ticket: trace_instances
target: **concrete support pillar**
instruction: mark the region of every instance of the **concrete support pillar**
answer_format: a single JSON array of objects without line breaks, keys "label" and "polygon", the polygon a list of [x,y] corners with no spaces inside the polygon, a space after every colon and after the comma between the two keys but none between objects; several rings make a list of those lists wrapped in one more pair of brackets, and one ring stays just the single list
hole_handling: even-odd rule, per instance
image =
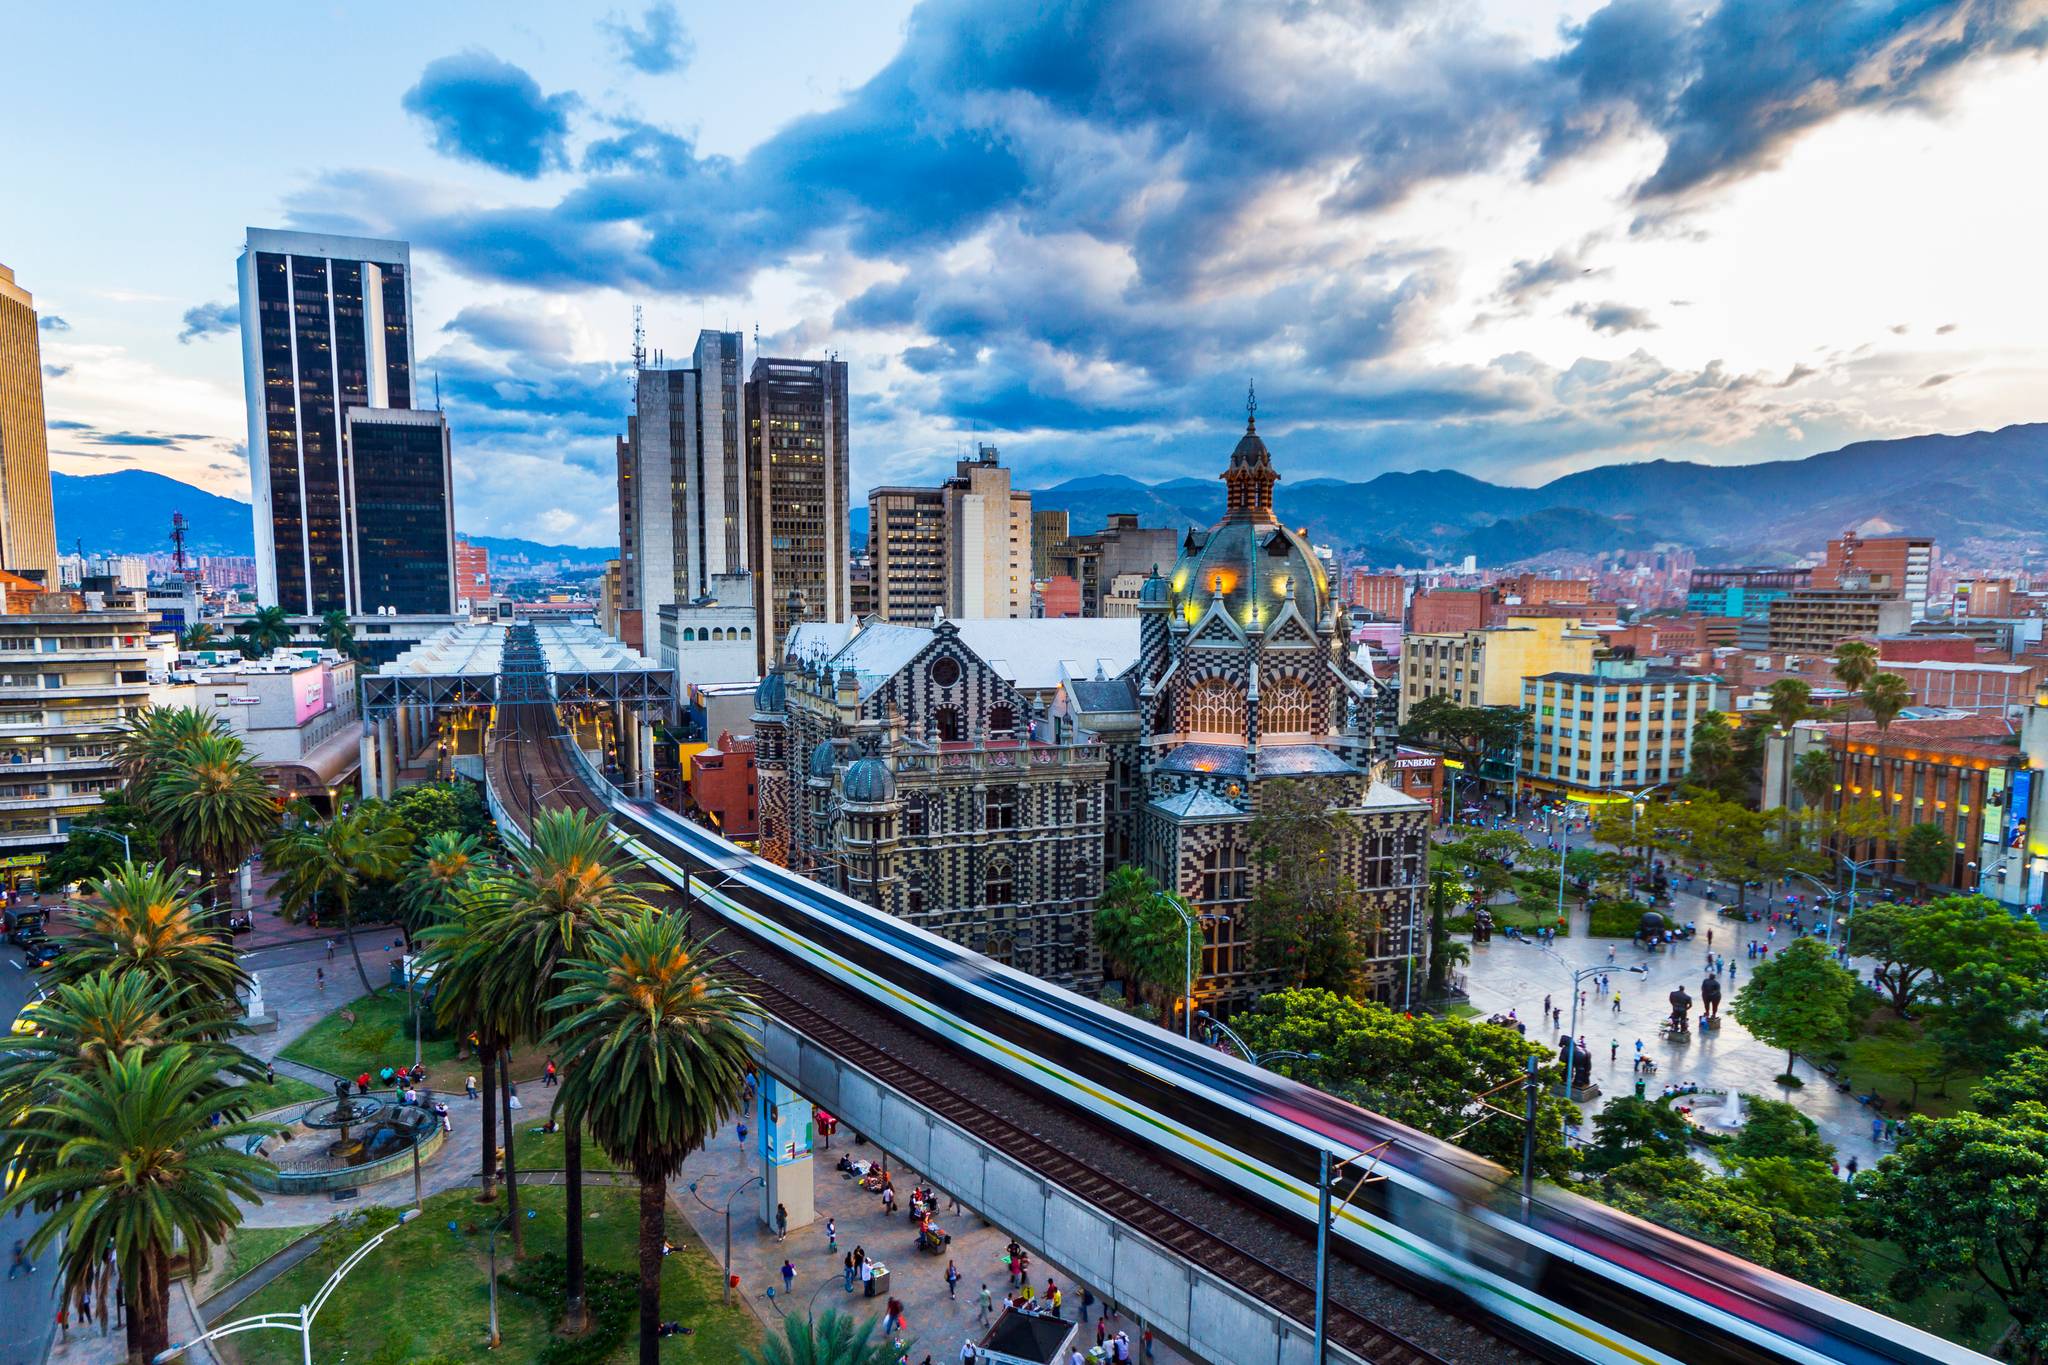
[{"label": "concrete support pillar", "polygon": [[612,707],[612,733],[621,790],[630,795],[638,794],[638,749],[634,716],[622,704],[614,703]]},{"label": "concrete support pillar", "polygon": [[379,722],[378,747],[380,755],[379,776],[379,795],[387,800],[396,793],[399,777],[399,761],[397,731],[397,723],[392,717],[386,717]]},{"label": "concrete support pillar", "polygon": [[655,727],[644,718],[636,714],[635,718],[640,740],[640,768],[643,775],[641,795],[648,800],[655,800]]},{"label": "concrete support pillar", "polygon": [[774,1078],[763,1075],[758,1093],[756,1126],[764,1178],[759,1212],[763,1224],[773,1232],[778,1204],[786,1210],[790,1230],[813,1224],[816,1217],[812,1155],[814,1125],[812,1104]]},{"label": "concrete support pillar", "polygon": [[379,794],[374,790],[378,782],[379,762],[375,722],[365,718],[359,741],[359,766],[356,785],[361,795],[367,797]]}]

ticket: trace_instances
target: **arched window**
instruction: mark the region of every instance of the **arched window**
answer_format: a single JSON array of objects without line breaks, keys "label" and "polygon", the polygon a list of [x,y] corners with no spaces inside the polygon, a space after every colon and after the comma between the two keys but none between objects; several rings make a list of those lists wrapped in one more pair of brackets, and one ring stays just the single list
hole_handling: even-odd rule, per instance
[{"label": "arched window", "polygon": [[1016,902],[1016,892],[1013,869],[1007,858],[997,857],[990,860],[985,874],[983,904],[988,907],[1006,906]]},{"label": "arched window", "polygon": [[988,721],[990,732],[997,734],[1009,734],[1016,729],[1016,717],[1013,708],[1006,705],[998,705],[991,708]]},{"label": "arched window", "polygon": [[741,640],[751,640],[751,628],[746,627],[741,627],[739,633]]},{"label": "arched window", "polygon": [[686,642],[694,641],[695,635],[693,628],[685,627],[682,632],[682,640]]},{"label": "arched window", "polygon": [[964,739],[964,727],[960,708],[952,706],[941,706],[934,712],[934,719],[938,740],[950,742]]},{"label": "arched window", "polygon": [[713,631],[713,637],[714,641],[722,642],[726,639],[727,633],[723,628],[715,628]]},{"label": "arched window", "polygon": [[1313,692],[1305,682],[1294,678],[1281,678],[1261,692],[1261,730],[1269,734],[1305,734],[1311,732],[1313,711]]},{"label": "arched window", "polygon": [[1245,701],[1243,692],[1228,680],[1211,677],[1198,683],[1187,694],[1184,704],[1187,731],[1192,734],[1225,737],[1238,737],[1244,733]]}]

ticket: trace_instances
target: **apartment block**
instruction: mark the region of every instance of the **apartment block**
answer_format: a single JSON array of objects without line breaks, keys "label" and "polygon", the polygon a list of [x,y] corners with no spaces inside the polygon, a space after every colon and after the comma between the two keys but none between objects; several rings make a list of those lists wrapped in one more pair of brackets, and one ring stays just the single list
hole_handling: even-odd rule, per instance
[{"label": "apartment block", "polygon": [[948,539],[945,496],[942,488],[891,486],[872,489],[869,494],[869,554],[874,613],[891,624],[928,625],[946,606]]},{"label": "apartment block", "polygon": [[971,619],[1027,619],[1031,613],[1032,525],[1030,493],[1012,489],[1010,471],[1000,465],[997,447],[981,444],[973,460],[958,462],[955,476],[943,485],[947,547],[947,615]]},{"label": "apartment block", "polygon": [[1522,704],[1524,678],[1548,672],[1583,672],[1591,669],[1600,641],[1596,635],[1580,630],[1576,622],[1561,618],[1534,618],[1511,626],[1425,634],[1408,631],[1401,646],[1399,720],[1405,723],[1415,703],[1440,695],[1466,706],[1517,706]]},{"label": "apartment block", "polygon": [[1792,591],[1770,603],[1768,611],[1768,648],[1774,652],[1829,653],[1841,642],[1904,632],[1912,622],[1913,607],[1895,591],[1866,588],[1814,588]]},{"label": "apartment block", "polygon": [[1861,536],[1851,533],[1829,541],[1822,564],[1813,570],[1812,586],[1817,589],[1846,589],[1859,587],[1888,592],[1907,601],[1913,620],[1926,616],[1934,558],[1934,542],[1928,538],[1905,535]]},{"label": "apartment block", "polygon": [[1403,575],[1394,573],[1372,574],[1361,569],[1353,570],[1346,581],[1346,605],[1367,614],[1376,621],[1403,621],[1406,599],[1406,580]]},{"label": "apartment block", "polygon": [[1476,631],[1487,627],[1490,607],[1488,593],[1475,589],[1437,589],[1414,594],[1409,605],[1411,616],[1409,627],[1410,633],[1429,634]]},{"label": "apartment block", "polygon": [[759,626],[760,668],[781,657],[786,634],[801,621],[846,622],[851,616],[848,369],[845,361],[756,357],[745,387],[746,435],[746,504]]},{"label": "apartment block", "polygon": [[1522,750],[1522,779],[1561,790],[1628,791],[1680,781],[1687,770],[1693,727],[1715,704],[1719,679],[1648,666],[1638,661],[1600,661],[1589,670],[1548,672],[1524,679],[1520,703],[1531,712],[1531,725]]},{"label": "apartment block", "polygon": [[1690,575],[1686,597],[1687,612],[1716,617],[1762,617],[1767,615],[1770,603],[1792,592],[1812,587],[1813,572],[1810,568],[1725,567],[1694,570]]}]

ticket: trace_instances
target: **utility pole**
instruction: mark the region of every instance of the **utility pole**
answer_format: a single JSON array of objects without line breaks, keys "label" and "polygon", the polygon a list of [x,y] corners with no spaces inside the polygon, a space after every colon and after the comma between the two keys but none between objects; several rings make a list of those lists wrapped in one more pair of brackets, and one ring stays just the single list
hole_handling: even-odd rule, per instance
[{"label": "utility pole", "polygon": [[1538,1058],[1532,1053],[1527,1062],[1525,1131],[1523,1145],[1522,1193],[1526,1213],[1533,1200],[1534,1156],[1538,1099]]}]

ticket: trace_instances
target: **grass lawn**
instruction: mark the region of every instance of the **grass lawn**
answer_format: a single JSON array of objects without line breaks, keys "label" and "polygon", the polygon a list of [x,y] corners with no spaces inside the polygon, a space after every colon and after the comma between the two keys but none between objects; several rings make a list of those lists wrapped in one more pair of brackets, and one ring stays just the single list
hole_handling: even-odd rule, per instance
[{"label": "grass lawn", "polygon": [[254,1082],[241,1087],[254,1104],[254,1113],[295,1103],[303,1103],[331,1097],[329,1093],[312,1084],[293,1077],[278,1077],[274,1083]]},{"label": "grass lawn", "polygon": [[[1887,1008],[1873,1015],[1865,1032],[1830,1058],[1852,1080],[1855,1094],[1877,1093],[1887,1101],[1887,1116],[1898,1117],[1908,1113],[1933,1118],[1947,1117],[1967,1108],[1970,1091],[1982,1080],[1980,1072],[1960,1070],[1939,1079],[1933,1060],[1933,1049],[1921,1040],[1924,1027],[1920,1022],[1899,1020]],[[1899,1069],[1903,1066],[1919,1069],[1917,1096],[1912,1076]]]},{"label": "grass lawn", "polygon": [[[424,1215],[394,1232],[351,1273],[325,1307],[315,1331],[315,1359],[348,1359],[397,1363],[434,1358],[461,1361],[533,1362],[551,1337],[560,1305],[539,1305],[501,1287],[499,1305],[502,1345],[496,1353],[487,1349],[488,1267],[486,1223],[503,1205],[478,1206],[471,1191],[453,1191],[428,1199]],[[667,1234],[679,1250],[665,1261],[662,1316],[696,1328],[694,1334],[661,1341],[661,1359],[674,1362],[733,1362],[759,1339],[755,1319],[745,1307],[719,1304],[721,1272],[681,1217],[670,1211]],[[586,1249],[591,1267],[637,1274],[637,1190],[594,1188],[585,1191]],[[254,1296],[237,1311],[247,1315],[292,1310],[318,1289],[339,1261],[323,1249]],[[537,1212],[524,1226],[528,1253],[560,1249],[564,1229],[562,1189],[522,1189],[521,1206]],[[285,1333],[250,1333],[236,1340],[245,1365],[295,1365],[300,1358],[298,1339]],[[611,1360],[633,1361],[638,1345],[631,1325]],[[500,1237],[500,1273],[510,1265],[509,1239]]]},{"label": "grass lawn", "polygon": [[[563,1169],[565,1157],[565,1142],[563,1133],[544,1134],[535,1131],[545,1119],[527,1120],[523,1114],[516,1124],[516,1159],[521,1172]],[[617,1169],[617,1164],[586,1137],[583,1143],[584,1169],[590,1171]]]},{"label": "grass lawn", "polygon": [[[351,1078],[367,1069],[373,1073],[385,1066],[410,1065],[413,1056],[412,1025],[405,991],[387,987],[331,1012],[279,1052],[284,1058]],[[420,1054],[429,1071],[429,1085],[443,1089],[460,1089],[464,1075],[474,1073],[476,1065],[472,1057],[457,1058],[457,1040],[451,1032],[439,1037],[432,1036],[433,1022],[429,1014]],[[515,1085],[537,1079],[544,1068],[546,1055],[535,1048],[512,1054],[509,1069]],[[356,1021],[351,1025],[343,1017],[344,1009],[353,1013]]]},{"label": "grass lawn", "polygon": [[262,1262],[313,1229],[309,1227],[241,1227],[236,1230],[225,1244],[214,1251],[208,1279],[208,1289],[223,1288],[247,1274]]}]

